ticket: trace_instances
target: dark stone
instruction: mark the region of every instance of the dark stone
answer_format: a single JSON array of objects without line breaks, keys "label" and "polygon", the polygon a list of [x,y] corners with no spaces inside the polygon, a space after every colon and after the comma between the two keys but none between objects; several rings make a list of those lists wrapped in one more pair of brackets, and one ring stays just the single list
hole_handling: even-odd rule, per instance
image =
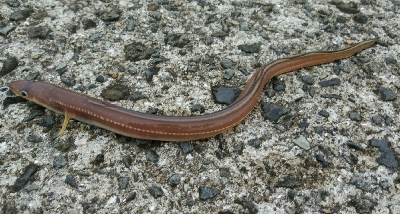
[{"label": "dark stone", "polygon": [[342,69],[342,67],[338,65],[337,65],[333,67],[333,72],[337,75],[339,75]]},{"label": "dark stone", "polygon": [[126,31],[134,31],[136,26],[135,21],[133,20],[128,20],[127,24],[126,25]]},{"label": "dark stone", "polygon": [[121,190],[126,189],[129,183],[129,178],[127,177],[122,177],[118,178],[118,189]]},{"label": "dark stone", "polygon": [[268,90],[267,94],[269,98],[270,98],[276,95],[278,93],[274,90]]},{"label": "dark stone", "polygon": [[392,101],[396,99],[397,97],[396,93],[392,90],[381,86],[379,86],[377,90],[377,91],[380,95],[382,100],[385,101]]},{"label": "dark stone", "polygon": [[221,168],[219,170],[221,178],[222,177],[229,178],[233,177],[232,176],[228,168]]},{"label": "dark stone", "polygon": [[272,103],[262,103],[262,115],[263,115],[265,119],[273,121],[278,121],[280,117],[288,113],[289,111],[290,110],[276,105]]},{"label": "dark stone", "polygon": [[25,122],[30,121],[37,117],[38,116],[44,115],[45,113],[45,109],[41,107],[37,108],[35,108],[31,110],[29,115],[21,121]]},{"label": "dark stone", "polygon": [[379,125],[382,121],[382,117],[379,115],[374,115],[372,118],[373,123],[377,125]]},{"label": "dark stone", "polygon": [[313,85],[315,81],[313,77],[308,75],[307,76],[303,76],[302,79],[303,82],[309,85]]},{"label": "dark stone", "polygon": [[193,206],[195,204],[195,200],[191,199],[187,199],[189,200],[186,200],[186,205],[189,206]]},{"label": "dark stone", "polygon": [[160,21],[162,18],[162,13],[157,11],[153,11],[149,13],[149,16],[153,18],[157,21]]},{"label": "dark stone", "polygon": [[192,62],[196,63],[197,64],[201,61],[202,57],[203,56],[196,56],[192,58],[191,61]]},{"label": "dark stone", "polygon": [[319,82],[318,84],[322,87],[326,87],[340,85],[340,81],[341,82],[339,78],[332,78],[334,79]]},{"label": "dark stone", "polygon": [[316,155],[315,156],[316,160],[321,163],[324,168],[328,167],[329,166],[329,162],[328,162],[324,159],[323,155],[318,154]]},{"label": "dark stone", "polygon": [[159,155],[155,152],[157,151],[151,150],[150,150],[145,153],[146,159],[146,160],[151,162],[156,163],[159,161]]},{"label": "dark stone", "polygon": [[152,33],[157,33],[159,26],[159,24],[157,23],[151,23],[151,25],[150,29]]},{"label": "dark stone", "polygon": [[73,175],[67,175],[65,181],[65,183],[74,188],[77,188],[77,186],[75,178]]},{"label": "dark stone", "polygon": [[29,136],[25,139],[29,142],[34,143],[42,142],[43,140],[42,138],[36,135],[27,135]]},{"label": "dark stone", "polygon": [[166,45],[170,45],[174,47],[182,48],[186,45],[189,44],[190,41],[188,36],[184,34],[178,34],[172,33],[174,34],[169,34],[164,40],[164,41]]},{"label": "dark stone", "polygon": [[240,45],[239,44],[238,49],[246,53],[259,53],[261,44],[259,43],[252,43],[254,44],[250,44]]},{"label": "dark stone", "polygon": [[104,76],[100,75],[96,77],[95,81],[98,82],[102,83],[106,81],[105,80]]},{"label": "dark stone", "polygon": [[97,9],[99,10],[95,10],[94,13],[97,17],[98,17],[106,13],[106,11],[105,10]]},{"label": "dark stone", "polygon": [[348,147],[354,149],[358,151],[362,151],[365,149],[363,147],[358,144],[357,144],[353,142],[349,141],[347,144]]},{"label": "dark stone", "polygon": [[193,151],[193,146],[191,142],[187,141],[183,142],[180,142],[180,146],[183,153],[185,154],[189,153]]},{"label": "dark stone", "polygon": [[91,203],[95,203],[100,199],[97,197],[95,197],[91,199]]},{"label": "dark stone", "polygon": [[[349,136],[348,131],[347,130],[343,128],[343,129],[340,130],[340,134],[343,136]],[[332,130],[331,134],[334,135],[334,132],[336,132],[336,130]]]},{"label": "dark stone", "polygon": [[16,29],[16,27],[14,26],[8,25],[8,26],[0,28],[0,35],[6,37],[8,33],[9,33]]},{"label": "dark stone", "polygon": [[147,189],[149,190],[148,191],[153,198],[155,198],[155,199],[160,197],[164,195],[164,194],[161,188],[157,187],[151,187]]},{"label": "dark stone", "polygon": [[171,176],[168,180],[169,181],[167,181],[170,186],[175,187],[178,185],[179,185],[180,181],[180,176],[177,174],[175,174]]},{"label": "dark stone", "polygon": [[0,77],[2,77],[13,71],[17,67],[19,63],[17,58],[15,57],[10,57],[3,61],[3,66],[1,70],[0,71]]},{"label": "dark stone", "polygon": [[41,26],[37,27],[30,27],[28,30],[28,34],[30,38],[37,38],[42,39],[46,38],[50,30],[51,29],[46,26]]},{"label": "dark stone", "polygon": [[199,195],[201,200],[205,200],[210,199],[214,197],[218,194],[219,194],[219,191],[217,190],[215,190],[209,187],[205,187],[201,186],[200,188],[199,186],[198,192],[199,190]]},{"label": "dark stone", "polygon": [[23,21],[27,19],[32,13],[32,10],[28,10],[30,9],[26,10],[19,10],[12,13],[11,14],[9,19],[11,20],[9,21]]},{"label": "dark stone", "polygon": [[89,41],[96,42],[100,40],[103,36],[103,34],[101,33],[94,33],[89,36]]},{"label": "dark stone", "polygon": [[240,96],[241,90],[232,87],[222,86],[213,86],[212,88],[212,92],[214,100],[215,103],[224,104],[230,104],[238,97]]},{"label": "dark stone", "polygon": [[329,113],[327,111],[323,110],[322,110],[318,112],[319,115],[324,117],[327,118],[329,117]]},{"label": "dark stone", "polygon": [[129,88],[123,85],[118,85],[112,85],[108,86],[101,92],[101,96],[106,100],[113,101],[124,100],[128,99],[130,94],[129,89]]},{"label": "dark stone", "polygon": [[386,116],[385,119],[385,124],[389,125],[390,124],[393,122],[393,118],[389,116]]},{"label": "dark stone", "polygon": [[387,57],[386,59],[385,57],[385,63],[388,64],[397,64],[397,60],[395,58],[391,57]]},{"label": "dark stone", "polygon": [[223,159],[225,156],[225,152],[220,150],[217,150],[215,153],[217,158],[219,159]]},{"label": "dark stone", "polygon": [[148,114],[152,114],[157,115],[159,111],[159,109],[157,108],[153,108],[149,109],[146,113]]},{"label": "dark stone", "polygon": [[272,81],[272,86],[275,91],[284,91],[286,87],[285,82],[278,79],[279,78],[274,78]]},{"label": "dark stone", "polygon": [[73,87],[76,83],[76,80],[71,78],[61,76],[61,82],[65,84],[65,85],[69,87]]},{"label": "dark stone", "polygon": [[57,169],[63,168],[64,167],[68,165],[68,161],[66,157],[62,156],[56,156],[53,161],[53,167]]},{"label": "dark stone", "polygon": [[321,97],[326,98],[333,99],[337,99],[341,100],[342,98],[342,96],[337,94],[322,94]]},{"label": "dark stone", "polygon": [[97,26],[96,22],[95,22],[91,19],[83,19],[82,21],[83,29],[86,30],[91,28],[95,28]]},{"label": "dark stone", "polygon": [[362,121],[362,117],[360,113],[354,112],[350,112],[349,116],[351,120],[359,122]]},{"label": "dark stone", "polygon": [[90,206],[88,202],[87,201],[83,201],[82,203],[81,201],[82,209],[86,211],[87,210],[91,207]]},{"label": "dark stone", "polygon": [[197,112],[204,113],[205,109],[205,107],[203,105],[199,104],[195,104],[190,107],[191,112]]},{"label": "dark stone", "polygon": [[[65,152],[69,150],[69,148],[75,145],[73,144],[74,140],[71,135],[71,137],[68,138],[68,140],[57,140],[53,145],[54,148],[62,152]],[[52,137],[54,136],[54,140],[56,138],[57,134],[57,132],[53,132]]]},{"label": "dark stone", "polygon": [[381,156],[376,159],[377,163],[378,163],[387,167],[392,168],[396,168],[399,166],[398,161],[398,159],[393,149],[389,140],[387,139],[377,140],[379,139],[373,139],[369,140],[370,145],[374,147],[377,147],[382,154],[381,155]]},{"label": "dark stone", "polygon": [[12,187],[12,191],[15,192],[16,192],[22,189],[27,183],[30,177],[37,171],[38,168],[39,167],[33,164],[29,164],[23,171],[22,175],[20,177],[19,176],[15,182]]},{"label": "dark stone", "polygon": [[337,9],[338,9],[343,12],[349,14],[355,14],[361,12],[357,9],[356,5],[352,5],[341,2],[337,4],[336,5]]},{"label": "dark stone", "polygon": [[240,155],[243,154],[244,144],[243,143],[239,143],[234,149],[233,152],[234,152]]},{"label": "dark stone", "polygon": [[112,10],[104,14],[101,18],[104,22],[109,22],[118,21],[120,17],[121,11],[117,8],[113,8]]},{"label": "dark stone", "polygon": [[88,87],[88,89],[93,89],[99,87],[95,84],[90,84]]},{"label": "dark stone", "polygon": [[238,69],[242,74],[247,76],[248,75],[250,74],[245,67],[241,66],[239,66]]},{"label": "dark stone", "polygon": [[222,31],[215,31],[217,32],[213,32],[211,36],[221,38],[223,38],[229,35],[229,33]]},{"label": "dark stone", "polygon": [[299,123],[299,128],[306,128],[310,125],[309,124],[305,118]]},{"label": "dark stone", "polygon": [[138,69],[135,67],[129,67],[128,70],[129,73],[134,75],[138,73]]},{"label": "dark stone", "polygon": [[89,36],[89,40],[93,42],[96,42],[103,37],[103,34],[101,33],[94,33]]},{"label": "dark stone", "polygon": [[133,193],[130,193],[127,197],[125,201],[127,202],[131,201],[135,199],[137,194],[136,192],[131,192]]},{"label": "dark stone", "polygon": [[222,61],[221,59],[220,66],[221,64],[222,68],[227,69],[232,68],[234,66],[234,62],[232,60],[228,59],[223,59]]},{"label": "dark stone", "polygon": [[20,4],[18,0],[7,0],[7,4],[12,7],[16,7],[20,6]]},{"label": "dark stone", "polygon": [[292,200],[294,199],[296,195],[295,191],[289,190],[288,193],[288,198]]},{"label": "dark stone", "polygon": [[67,72],[68,70],[68,69],[66,66],[62,68],[56,70],[57,72],[60,76]]},{"label": "dark stone", "polygon": [[35,125],[36,123],[37,125],[49,128],[53,126],[55,122],[55,117],[52,115],[48,115],[50,116],[46,116],[37,121],[35,121]]},{"label": "dark stone", "polygon": [[75,34],[76,33],[78,29],[78,25],[74,24],[70,24],[72,25],[68,25],[67,29],[70,34]]},{"label": "dark stone", "polygon": [[157,75],[160,69],[159,67],[153,67],[146,69],[145,73],[145,77],[147,82],[151,82],[154,75]]},{"label": "dark stone", "polygon": [[354,21],[361,24],[364,24],[368,22],[368,17],[365,15],[361,13],[359,13],[355,15],[354,14],[353,19]]},{"label": "dark stone", "polygon": [[261,140],[259,139],[252,139],[247,142],[248,145],[253,147],[257,149],[260,148],[261,144]]},{"label": "dark stone", "polygon": [[141,43],[139,42],[134,42],[124,47],[125,58],[133,62],[142,60],[146,59],[150,59],[151,56],[154,51],[153,50],[153,49],[147,47]]},{"label": "dark stone", "polygon": [[127,155],[126,155],[122,157],[122,161],[125,167],[128,168],[131,166],[133,161],[132,160],[131,156]]},{"label": "dark stone", "polygon": [[225,73],[223,77],[225,79],[230,80],[235,74],[235,72],[231,69],[227,69],[226,68]]},{"label": "dark stone", "polygon": [[79,60],[79,54],[80,54],[82,50],[82,46],[74,46],[74,52],[73,59],[75,62]]},{"label": "dark stone", "polygon": [[338,15],[336,19],[337,22],[340,23],[346,23],[347,22],[347,18],[343,16],[339,15]]},{"label": "dark stone", "polygon": [[169,11],[176,11],[174,12],[179,11],[178,7],[170,5],[165,5],[164,8]]},{"label": "dark stone", "polygon": [[104,154],[99,154],[99,156],[98,154],[92,162],[91,160],[91,164],[95,165],[99,165],[104,162]]},{"label": "dark stone", "polygon": [[180,49],[179,52],[179,54],[183,56],[187,54],[187,50],[185,49]]},{"label": "dark stone", "polygon": [[133,100],[136,101],[142,99],[146,99],[147,97],[140,92],[134,92],[129,96],[129,100]]}]

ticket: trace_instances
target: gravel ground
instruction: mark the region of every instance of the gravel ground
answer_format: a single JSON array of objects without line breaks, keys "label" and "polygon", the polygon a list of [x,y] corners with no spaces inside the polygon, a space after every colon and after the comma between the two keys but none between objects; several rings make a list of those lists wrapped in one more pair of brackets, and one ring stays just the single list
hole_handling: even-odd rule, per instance
[{"label": "gravel ground", "polygon": [[[400,70],[399,55],[400,2],[396,0],[319,1],[315,0],[267,1],[193,1],[143,0],[123,1],[59,1],[41,0],[33,1],[3,0],[0,6],[0,85],[5,86],[17,79],[34,79],[48,82],[95,97],[110,100],[117,105],[137,111],[167,115],[191,115],[211,113],[226,107],[212,94],[223,85],[241,90],[256,68],[275,59],[313,51],[339,49],[364,40],[379,38],[379,43],[353,57],[324,65],[301,69],[275,78],[267,84],[258,105],[240,125],[216,137],[196,141],[176,143],[139,140],[120,136],[108,131],[72,120],[63,136],[55,138],[64,117],[18,98],[6,98],[3,89],[0,125],[0,205],[4,213],[273,213],[400,213],[400,181],[398,157],[400,152],[399,117]],[[268,113],[272,109],[281,113],[272,118]]]}]

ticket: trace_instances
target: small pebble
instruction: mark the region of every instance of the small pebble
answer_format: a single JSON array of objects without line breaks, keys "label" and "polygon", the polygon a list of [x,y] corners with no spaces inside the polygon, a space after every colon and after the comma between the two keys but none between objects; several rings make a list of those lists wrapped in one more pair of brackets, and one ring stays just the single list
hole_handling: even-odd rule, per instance
[{"label": "small pebble", "polygon": [[157,187],[151,187],[147,189],[149,190],[148,191],[153,198],[155,198],[155,199],[160,197],[164,195],[164,194],[161,188]]},{"label": "small pebble", "polygon": [[77,186],[75,178],[73,175],[67,175],[65,181],[65,183],[74,188],[77,188]]},{"label": "small pebble", "polygon": [[180,183],[180,178],[179,174],[175,174],[171,176],[168,180],[169,181],[167,181],[170,186],[175,187]]},{"label": "small pebble", "polygon": [[310,149],[310,144],[307,140],[303,135],[301,135],[292,142],[294,143],[299,146],[299,147],[303,149],[308,150]]},{"label": "small pebble", "polygon": [[201,187],[203,186],[199,187],[199,195],[201,200],[205,200],[210,199],[214,197],[218,194],[219,194],[219,191],[217,190],[215,190],[209,187]]}]

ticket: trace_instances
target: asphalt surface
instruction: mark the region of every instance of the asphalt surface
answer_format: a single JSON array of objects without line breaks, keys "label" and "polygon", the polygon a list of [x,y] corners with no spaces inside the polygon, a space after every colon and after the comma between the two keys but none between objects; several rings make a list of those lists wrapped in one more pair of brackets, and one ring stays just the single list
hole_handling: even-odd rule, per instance
[{"label": "asphalt surface", "polygon": [[7,0],[0,4],[0,86],[8,86],[12,81],[23,79],[46,81],[74,91],[110,101],[119,106],[141,112],[176,116],[206,114],[223,109],[227,105],[215,103],[214,89],[222,86],[242,89],[253,72],[261,65],[283,57],[323,50],[338,50],[368,39],[379,39],[379,43],[352,57],[328,64],[306,68],[277,77],[267,84],[258,104],[243,122],[233,129],[213,138],[181,143],[147,141],[129,138],[76,121],[71,120],[63,136],[54,138],[61,127],[63,116],[18,98],[6,96],[2,89],[2,107],[0,111],[0,205],[4,213],[284,213],[400,213],[400,182],[398,157],[400,152],[399,117],[400,72],[399,59],[400,2],[386,0],[342,2],[334,1],[271,1],[267,3],[232,1],[78,1],[74,2],[45,0],[22,2]]}]

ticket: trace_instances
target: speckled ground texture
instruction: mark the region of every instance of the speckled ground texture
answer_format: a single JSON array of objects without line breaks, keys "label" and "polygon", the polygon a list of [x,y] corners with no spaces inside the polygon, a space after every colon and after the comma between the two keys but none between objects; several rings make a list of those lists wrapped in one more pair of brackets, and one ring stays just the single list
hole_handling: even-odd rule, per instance
[{"label": "speckled ground texture", "polygon": [[[400,1],[393,0],[318,1],[314,0],[266,1],[182,1],[155,0],[151,1],[51,1],[47,0],[29,1],[3,0],[0,5],[0,86],[8,86],[13,80],[26,79],[45,81],[98,98],[111,97],[117,105],[137,111],[170,115],[193,115],[211,113],[227,106],[215,102],[212,87],[225,86],[242,89],[256,68],[275,59],[313,51],[341,49],[364,40],[379,38],[378,44],[350,58],[327,64],[303,69],[277,77],[266,85],[259,103],[243,122],[231,130],[212,138],[183,143],[145,141],[125,137],[76,121],[71,121],[62,137],[54,139],[64,117],[18,98],[6,98],[3,89],[0,122],[0,207],[4,213],[274,213],[400,213],[400,181],[398,161],[400,146],[399,121],[400,87],[399,46]],[[285,114],[269,116],[264,112],[268,107]],[[113,93],[109,86],[119,85]],[[136,55],[128,50],[139,51]]]}]

